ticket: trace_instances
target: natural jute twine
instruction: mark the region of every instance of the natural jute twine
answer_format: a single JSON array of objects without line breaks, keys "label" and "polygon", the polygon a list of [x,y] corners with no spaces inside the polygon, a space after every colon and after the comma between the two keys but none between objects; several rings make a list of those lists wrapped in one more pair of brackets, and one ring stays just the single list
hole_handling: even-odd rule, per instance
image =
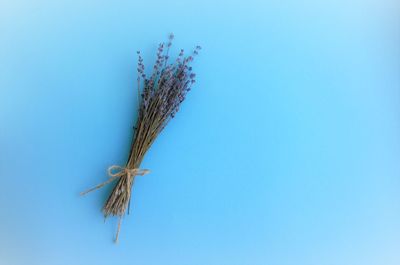
[{"label": "natural jute twine", "polygon": [[[116,179],[124,177],[128,178],[127,179],[126,184],[127,182],[127,187],[126,191],[128,192],[128,198],[130,198],[131,187],[129,186],[135,176],[143,176],[151,172],[147,169],[143,169],[135,168],[131,169],[126,167],[122,167],[117,165],[113,165],[108,168],[108,174],[110,177],[107,181],[103,182],[96,186],[86,191],[80,193],[82,196],[87,194],[88,193],[98,189],[110,183]],[[118,242],[118,240],[120,229],[121,224],[122,216],[120,216],[119,219],[117,231],[115,241]]]}]

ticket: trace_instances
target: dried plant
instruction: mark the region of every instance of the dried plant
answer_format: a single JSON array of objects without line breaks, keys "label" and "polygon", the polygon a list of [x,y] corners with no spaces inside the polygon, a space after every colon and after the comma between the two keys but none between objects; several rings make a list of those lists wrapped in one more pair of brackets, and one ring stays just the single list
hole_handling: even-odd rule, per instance
[{"label": "dried plant", "polygon": [[146,76],[142,57],[139,51],[137,52],[138,56],[138,76],[137,81],[139,102],[139,111],[129,157],[125,166],[126,167],[112,166],[108,169],[109,179],[93,188],[81,193],[83,195],[87,193],[100,188],[116,180],[117,184],[113,189],[103,208],[105,219],[111,215],[119,217],[118,227],[115,240],[117,243],[122,219],[129,207],[131,198],[131,190],[136,176],[148,174],[150,170],[140,169],[140,165],[146,153],[159,134],[178,111],[180,105],[185,98],[187,93],[195,82],[195,75],[192,71],[190,64],[201,48],[198,45],[190,56],[184,56],[184,50],[181,50],[175,62],[168,64],[169,52],[174,37],[172,33],[167,44],[163,43],[159,44],[156,61],[154,65],[152,73],[150,77]]}]

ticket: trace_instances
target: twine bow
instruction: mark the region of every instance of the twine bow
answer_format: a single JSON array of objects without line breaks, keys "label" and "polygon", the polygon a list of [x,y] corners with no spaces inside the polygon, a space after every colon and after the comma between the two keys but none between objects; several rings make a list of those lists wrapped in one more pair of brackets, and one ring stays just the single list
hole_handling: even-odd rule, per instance
[{"label": "twine bow", "polygon": [[[98,189],[108,184],[118,178],[120,178],[126,176],[127,179],[126,184],[127,185],[126,190],[128,193],[128,198],[130,198],[130,194],[131,190],[131,183],[134,177],[140,175],[138,176],[143,176],[151,172],[147,169],[143,169],[135,168],[131,169],[126,167],[122,167],[117,165],[113,165],[108,168],[108,174],[110,178],[106,181],[86,191],[80,193],[80,195],[84,195],[90,192]],[[119,219],[115,242],[118,242],[119,234],[121,225],[122,217],[123,216],[119,216]]]},{"label": "twine bow", "polygon": [[[120,178],[126,175],[128,179],[127,183],[130,184],[132,178],[139,175],[142,176],[146,175],[146,174],[150,173],[150,170],[146,169],[142,169],[136,168],[131,169],[126,167],[122,167],[117,165],[113,165],[108,168],[108,174],[110,177],[107,181],[103,182],[92,188],[86,191],[80,193],[80,195],[84,195],[90,192],[98,189],[108,184],[118,178]],[[129,188],[128,191],[130,190]]]}]

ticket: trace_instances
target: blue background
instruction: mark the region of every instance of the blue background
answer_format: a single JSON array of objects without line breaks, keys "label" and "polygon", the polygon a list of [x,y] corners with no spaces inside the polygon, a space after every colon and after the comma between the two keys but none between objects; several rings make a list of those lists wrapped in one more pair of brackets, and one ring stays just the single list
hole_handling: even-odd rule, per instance
[{"label": "blue background", "polygon": [[[399,3],[393,0],[356,1],[266,1],[250,0],[160,1],[3,1],[0,7],[0,265],[127,264],[150,264],[309,265],[400,264],[400,42]],[[134,188],[131,215],[123,220],[119,245],[113,244],[117,220],[109,219],[105,224],[100,210],[111,186],[81,198],[79,192],[107,179],[106,168],[114,164],[123,165],[127,157],[137,110],[136,87],[136,50],[142,50],[147,68],[153,63],[158,42],[166,40],[169,32],[175,32],[174,52],[200,45],[204,48],[194,64],[199,79],[176,117],[159,137],[141,165],[152,170],[151,174],[137,179]]]}]

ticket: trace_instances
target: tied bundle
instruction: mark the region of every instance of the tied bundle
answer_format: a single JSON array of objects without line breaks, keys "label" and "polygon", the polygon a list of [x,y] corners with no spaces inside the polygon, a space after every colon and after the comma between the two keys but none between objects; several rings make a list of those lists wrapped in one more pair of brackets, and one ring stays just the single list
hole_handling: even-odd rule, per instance
[{"label": "tied bundle", "polygon": [[137,89],[139,104],[138,116],[134,130],[134,135],[126,165],[123,167],[115,165],[111,166],[108,170],[109,179],[93,188],[81,193],[82,196],[87,193],[100,188],[116,180],[117,182],[106,202],[102,210],[105,217],[114,216],[119,217],[118,227],[115,240],[117,243],[122,219],[129,208],[131,197],[131,190],[136,176],[142,176],[147,174],[151,171],[139,168],[146,153],[156,138],[178,111],[180,105],[195,82],[195,75],[192,71],[190,64],[198,53],[201,47],[197,46],[189,57],[184,55],[184,50],[181,49],[177,59],[172,63],[168,63],[169,55],[169,51],[174,37],[172,33],[167,44],[163,43],[159,44],[156,62],[155,62],[151,76],[146,76],[142,57],[139,51],[137,52],[138,56],[138,68]]}]

